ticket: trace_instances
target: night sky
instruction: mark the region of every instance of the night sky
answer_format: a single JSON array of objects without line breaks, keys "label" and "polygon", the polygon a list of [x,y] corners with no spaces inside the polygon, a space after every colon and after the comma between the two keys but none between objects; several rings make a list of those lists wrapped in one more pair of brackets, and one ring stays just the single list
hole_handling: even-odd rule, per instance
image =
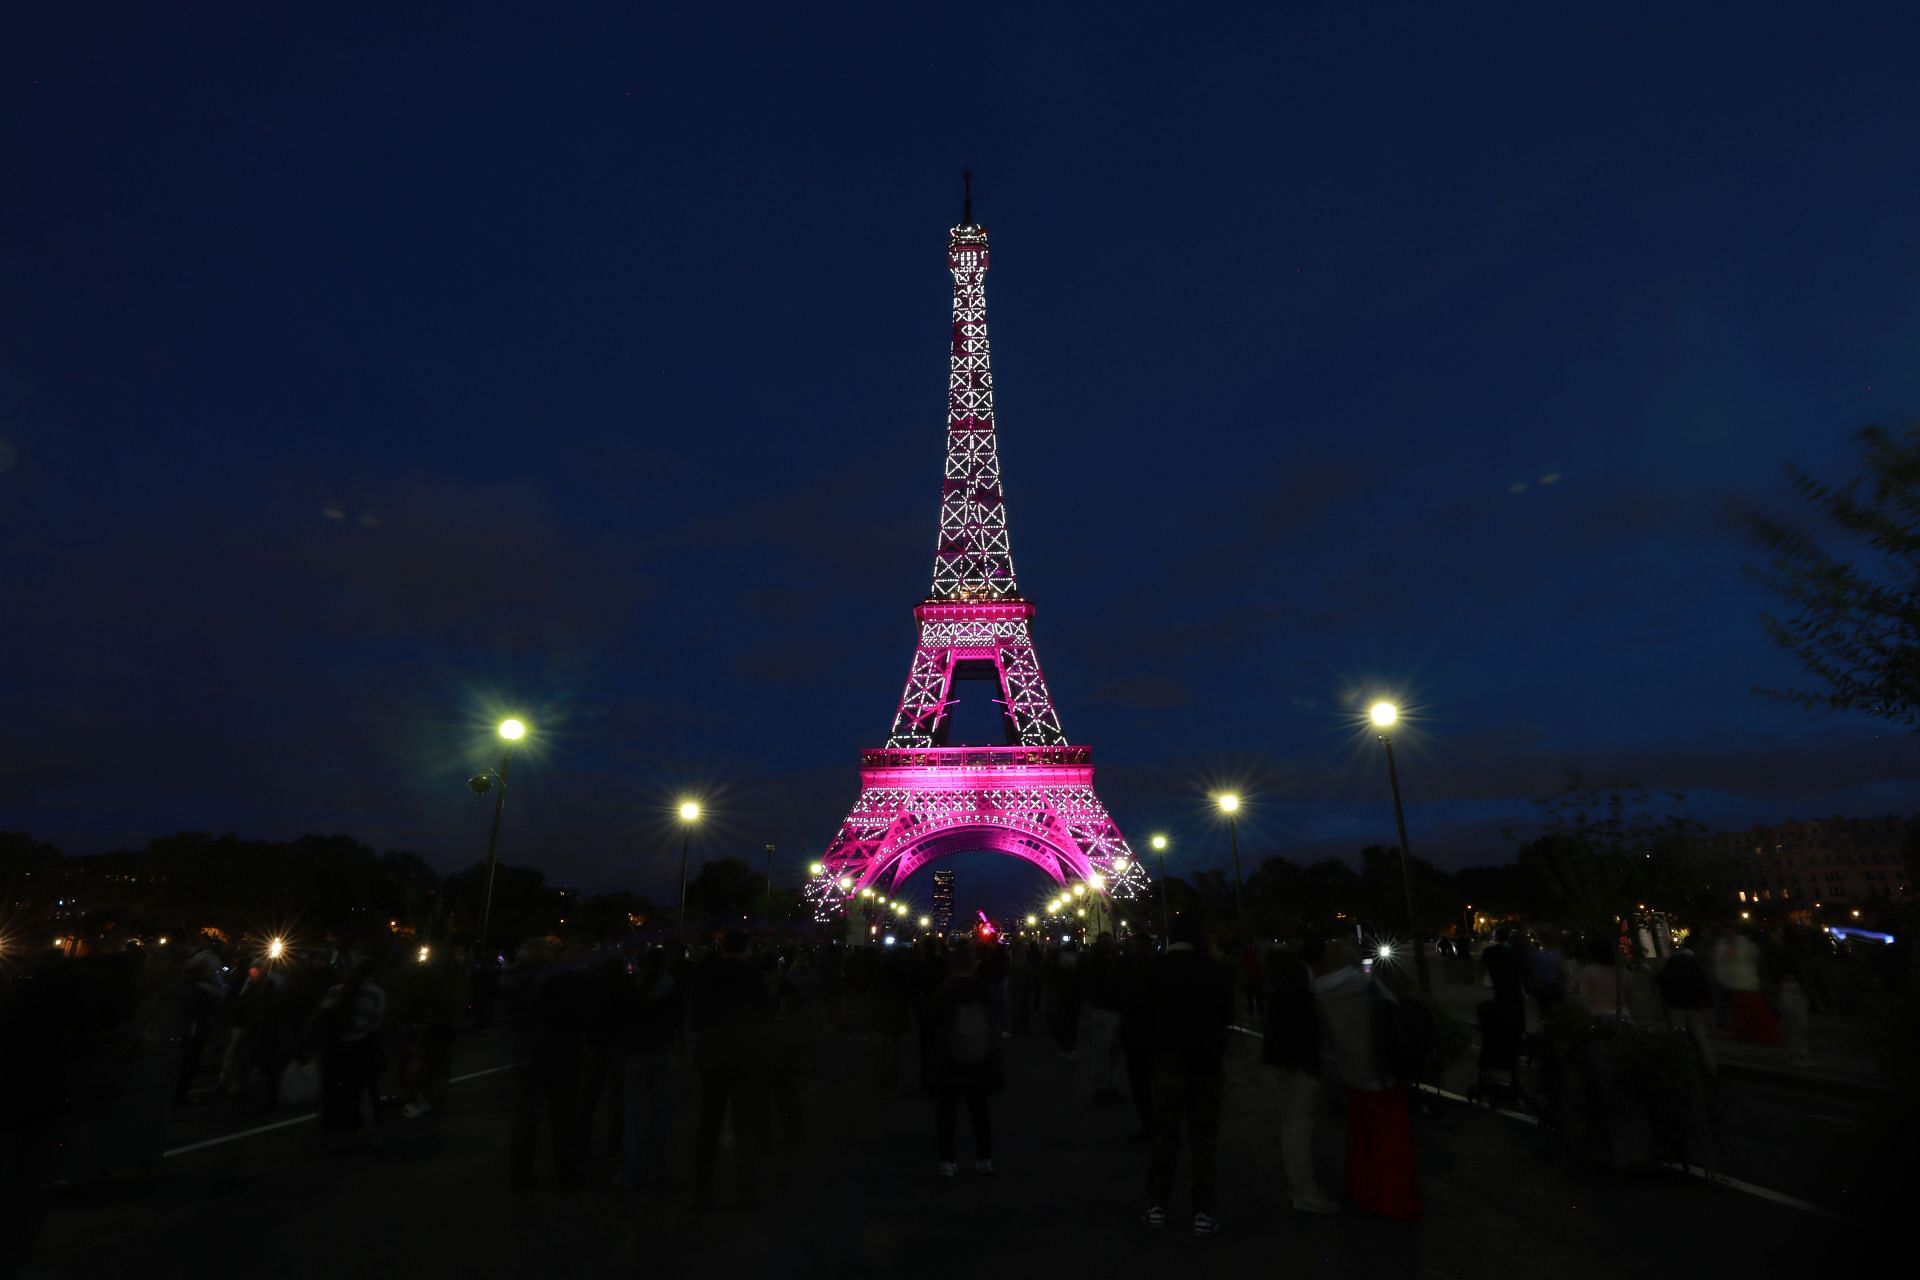
[{"label": "night sky", "polygon": [[1100,791],[1128,833],[1173,832],[1176,869],[1225,861],[1207,790],[1243,788],[1245,850],[1315,858],[1393,839],[1382,761],[1354,715],[1378,691],[1410,704],[1402,761],[1413,850],[1450,867],[1512,856],[1503,834],[1573,767],[1675,790],[1710,825],[1920,809],[1920,743],[1911,735],[1754,696],[1798,673],[1765,639],[1733,501],[1787,502],[1784,462],[1843,475],[1860,425],[1906,421],[1920,402],[1916,11],[1739,5],[1459,13],[1335,5],[1231,20],[1205,6],[386,5],[9,5],[0,34],[0,823],[84,853],[187,828],[276,838],[336,830],[455,869],[483,855],[488,811],[461,783],[492,756],[491,719],[522,711],[537,738],[515,765],[503,855],[576,885],[665,891],[678,869],[670,802],[697,793],[713,810],[695,856],[779,846],[789,874],[825,847],[897,702],[933,560],[951,291],[943,252],[968,164],[993,247],[989,310],[1014,557],[1067,733],[1095,747]]}]

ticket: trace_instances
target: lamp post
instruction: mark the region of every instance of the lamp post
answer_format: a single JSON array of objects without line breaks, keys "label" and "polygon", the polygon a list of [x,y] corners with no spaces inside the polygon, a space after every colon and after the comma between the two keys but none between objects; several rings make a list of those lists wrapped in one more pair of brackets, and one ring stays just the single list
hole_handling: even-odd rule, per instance
[{"label": "lamp post", "polygon": [[1241,803],[1238,794],[1227,792],[1215,796],[1216,805],[1226,817],[1229,825],[1230,845],[1234,875],[1236,913],[1238,928],[1244,942],[1251,944],[1244,908],[1241,873],[1237,845],[1237,824],[1236,815]]},{"label": "lamp post", "polygon": [[1423,943],[1415,912],[1411,886],[1410,861],[1403,809],[1390,730],[1398,721],[1398,707],[1389,701],[1379,701],[1370,708],[1369,716],[1385,749],[1399,843],[1403,885],[1415,958],[1417,979],[1423,998],[1431,999],[1431,986]]},{"label": "lamp post", "polygon": [[688,861],[691,831],[701,816],[701,806],[695,800],[685,799],[678,806],[678,816],[683,826],[682,869],[679,920],[679,931],[683,944],[687,936],[687,907]]},{"label": "lamp post", "polygon": [[483,953],[488,940],[499,836],[509,771],[515,745],[525,737],[526,729],[524,722],[517,718],[506,718],[499,723],[496,731],[505,744],[502,761],[498,770],[484,772],[468,780],[468,786],[478,795],[483,796],[490,790],[495,790],[496,800],[491,826],[486,863],[482,924],[476,946],[476,960]]},{"label": "lamp post", "polygon": [[1160,895],[1162,911],[1162,945],[1165,946],[1170,933],[1166,868],[1166,851],[1168,847],[1168,836],[1156,832],[1150,838],[1150,844],[1159,856],[1159,871]]}]

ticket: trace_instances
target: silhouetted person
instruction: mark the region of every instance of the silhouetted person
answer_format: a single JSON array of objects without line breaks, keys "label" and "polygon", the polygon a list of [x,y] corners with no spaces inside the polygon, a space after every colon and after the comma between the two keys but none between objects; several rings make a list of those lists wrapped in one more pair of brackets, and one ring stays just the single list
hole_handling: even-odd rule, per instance
[{"label": "silhouetted person", "polygon": [[1521,954],[1513,944],[1512,929],[1504,924],[1494,930],[1492,942],[1481,951],[1480,963],[1488,977],[1495,1000],[1517,1008],[1523,1007],[1526,985]]},{"label": "silhouetted person", "polygon": [[1121,1018],[1122,995],[1120,983],[1118,950],[1112,933],[1102,932],[1086,959],[1085,1001],[1089,1007],[1089,1049],[1094,1101],[1102,1105],[1117,1105],[1124,1101],[1118,1086],[1119,1046],[1117,1037]]},{"label": "silhouetted person", "polygon": [[1139,1126],[1128,1140],[1136,1142],[1151,1141],[1153,1125],[1152,1081],[1154,1048],[1152,969],[1153,963],[1152,941],[1145,933],[1130,934],[1117,968],[1120,1005],[1119,1039],[1126,1066],[1128,1085]]},{"label": "silhouetted person", "polygon": [[588,975],[588,1006],[583,1033],[583,1066],[579,1096],[579,1130],[584,1154],[591,1154],[596,1117],[604,1099],[607,1112],[607,1144],[609,1154],[618,1155],[623,1139],[624,1082],[623,1048],[619,1031],[619,1012],[623,997],[631,984],[623,956],[605,957]]},{"label": "silhouetted person", "polygon": [[581,1187],[583,1149],[579,1095],[584,1062],[585,1027],[592,1005],[590,984],[585,974],[564,968],[542,971],[535,966],[547,956],[544,947],[531,944],[522,948],[522,961],[507,977],[501,1000],[515,1046],[515,1103],[509,1154],[509,1180],[511,1187],[524,1188],[534,1185],[534,1166],[540,1132],[544,1127],[549,1135],[556,1183],[567,1190]]},{"label": "silhouetted person", "polygon": [[1038,950],[1032,944],[1015,941],[1006,948],[1008,973],[1006,987],[1009,1018],[1008,1029],[1010,1034],[1024,1037],[1030,1033],[1038,983],[1039,967]]},{"label": "silhouetted person", "polygon": [[1280,1094],[1282,1156],[1292,1205],[1297,1211],[1309,1213],[1336,1213],[1339,1207],[1321,1191],[1314,1173],[1313,1140],[1320,1093],[1322,1039],[1318,1010],[1314,999],[1312,965],[1320,960],[1323,946],[1315,939],[1303,939],[1293,951],[1274,950],[1268,957],[1268,988],[1262,1057],[1275,1071]]},{"label": "silhouetted person", "polygon": [[812,1069],[817,1015],[806,957],[802,952],[790,970],[783,970],[777,956],[764,956],[759,966],[772,1004],[766,1058],[771,1119],[777,1124],[783,1148],[796,1149],[804,1144],[806,1129],[802,1082]]},{"label": "silhouetted person", "polygon": [[1056,1043],[1056,1057],[1067,1060],[1077,1060],[1078,1029],[1082,995],[1081,953],[1071,945],[1063,945],[1051,955],[1048,976],[1050,987],[1050,1024]]},{"label": "silhouetted person", "polygon": [[1565,997],[1565,954],[1557,934],[1548,931],[1523,957],[1528,987],[1542,1015],[1559,1005]]},{"label": "silhouetted person", "polygon": [[1189,1144],[1192,1169],[1193,1231],[1196,1236],[1211,1236],[1219,1230],[1215,1199],[1218,1128],[1224,1093],[1225,1038],[1232,1012],[1234,975],[1208,952],[1198,923],[1189,915],[1177,918],[1168,952],[1154,962],[1151,978],[1154,1057],[1154,1110],[1153,1145],[1146,1186],[1148,1204],[1139,1217],[1144,1225],[1156,1230],[1165,1226],[1184,1129]]},{"label": "silhouetted person", "polygon": [[619,1014],[621,1043],[624,1050],[624,1091],[621,1184],[637,1188],[656,1186],[663,1176],[662,1164],[678,1081],[675,1060],[685,1022],[685,992],[669,968],[665,953],[655,948],[641,956],[631,986],[624,992]]},{"label": "silhouetted person", "polygon": [[952,1177],[957,1170],[956,1131],[959,1105],[964,1100],[972,1126],[975,1173],[991,1175],[994,1171],[989,1096],[1005,1087],[1004,1067],[991,1010],[993,991],[977,974],[978,951],[963,945],[952,956],[952,974],[929,994],[925,1003],[928,1090],[936,1102],[936,1142],[941,1176]]},{"label": "silhouetted person", "polygon": [[342,982],[330,990],[317,1011],[315,1042],[322,1055],[321,1131],[327,1138],[338,1141],[361,1129],[361,1099],[372,1097],[369,1112],[369,1141],[378,1141],[373,1132],[379,1124],[377,1097],[373,1096],[373,1083],[380,1064],[378,1038],[384,1024],[386,1001],[384,990],[371,979],[372,961],[363,956],[352,963]]},{"label": "silhouetted person", "polygon": [[758,1165],[767,1110],[764,1058],[771,1002],[763,977],[748,962],[746,936],[736,930],[726,934],[721,951],[708,956],[692,975],[691,1022],[696,1038],[695,1059],[700,1081],[700,1111],[695,1148],[695,1208],[710,1207],[719,1134],[730,1110],[733,1118],[734,1151],[739,1199],[745,1205],[758,1200]]},{"label": "silhouetted person", "polygon": [[210,1036],[222,993],[218,980],[219,961],[211,951],[201,951],[189,961],[178,991],[177,1006],[181,1051],[174,1101],[176,1105],[187,1105],[192,1079],[197,1071]]},{"label": "silhouetted person", "polygon": [[1010,954],[1012,948],[994,941],[983,944],[977,954],[977,976],[989,989],[996,1033],[1002,1038],[1009,1038],[1011,1013],[1008,981],[1011,967]]},{"label": "silhouetted person", "polygon": [[1716,1074],[1717,1065],[1712,1042],[1711,1012],[1713,1005],[1712,991],[1699,956],[1683,941],[1668,957],[1656,980],[1671,1025],[1686,1032],[1698,1052],[1704,1070],[1709,1074]]}]

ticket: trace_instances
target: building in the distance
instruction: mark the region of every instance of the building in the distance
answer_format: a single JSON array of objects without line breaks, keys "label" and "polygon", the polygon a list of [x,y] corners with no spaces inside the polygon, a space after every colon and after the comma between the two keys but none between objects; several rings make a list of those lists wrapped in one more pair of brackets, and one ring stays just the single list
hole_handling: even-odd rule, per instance
[{"label": "building in the distance", "polygon": [[1839,903],[1857,904],[1874,899],[1901,900],[1914,894],[1903,864],[1907,820],[1891,817],[1862,819],[1834,818],[1780,824],[1697,837],[1696,846],[1731,868],[1727,881],[1736,905],[1770,907],[1799,911]]},{"label": "building in the distance", "polygon": [[954,915],[955,889],[955,872],[951,870],[937,870],[933,872],[932,907],[932,919],[935,932],[944,935],[950,931]]}]

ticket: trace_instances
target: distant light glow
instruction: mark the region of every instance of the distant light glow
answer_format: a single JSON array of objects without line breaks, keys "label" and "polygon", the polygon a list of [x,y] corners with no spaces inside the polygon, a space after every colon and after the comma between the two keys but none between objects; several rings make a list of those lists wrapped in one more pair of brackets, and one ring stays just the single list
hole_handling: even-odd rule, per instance
[{"label": "distant light glow", "polygon": [[1847,926],[1827,926],[1827,932],[1832,936],[1843,939],[1854,938],[1872,939],[1888,945],[1895,943],[1895,936],[1891,934]]},{"label": "distant light glow", "polygon": [[824,864],[818,862],[810,863],[809,870],[809,874],[817,877],[823,875],[825,870]]},{"label": "distant light glow", "polygon": [[837,882],[839,888],[844,891],[849,891],[853,888],[854,882],[853,878],[849,875],[842,875]]},{"label": "distant light glow", "polygon": [[284,939],[279,937],[274,937],[268,941],[267,954],[269,959],[277,960],[284,956],[286,947]]},{"label": "distant light glow", "polygon": [[1090,874],[1087,880],[1087,887],[1096,893],[1103,891],[1106,887],[1106,879],[1102,874],[1095,872]]},{"label": "distant light glow", "polygon": [[1399,718],[1398,706],[1389,701],[1382,700],[1375,703],[1369,708],[1369,716],[1375,727],[1386,728],[1393,726]]},{"label": "distant light glow", "polygon": [[686,799],[679,803],[677,812],[681,821],[685,823],[692,823],[698,821],[703,813],[700,803],[691,799]]},{"label": "distant light glow", "polygon": [[418,949],[417,958],[418,963],[425,964],[429,962],[430,956],[430,946],[423,945]]},{"label": "distant light glow", "polygon": [[930,928],[932,923],[931,917],[922,915],[917,922],[922,929]]},{"label": "distant light glow", "polygon": [[1166,835],[1156,833],[1150,837],[1150,844],[1157,851],[1164,851],[1168,846],[1168,839]]},{"label": "distant light glow", "polygon": [[1030,914],[1025,917],[1025,922],[1027,926],[1032,927],[1037,926],[1039,921],[1037,915]]},{"label": "distant light glow", "polygon": [[1393,955],[1393,951],[1391,945],[1383,944],[1377,948],[1377,957],[1384,960],[1391,959]]},{"label": "distant light glow", "polygon": [[497,728],[498,735],[507,741],[514,742],[522,740],[526,732],[526,726],[522,720],[515,718],[507,718],[500,722]]}]

